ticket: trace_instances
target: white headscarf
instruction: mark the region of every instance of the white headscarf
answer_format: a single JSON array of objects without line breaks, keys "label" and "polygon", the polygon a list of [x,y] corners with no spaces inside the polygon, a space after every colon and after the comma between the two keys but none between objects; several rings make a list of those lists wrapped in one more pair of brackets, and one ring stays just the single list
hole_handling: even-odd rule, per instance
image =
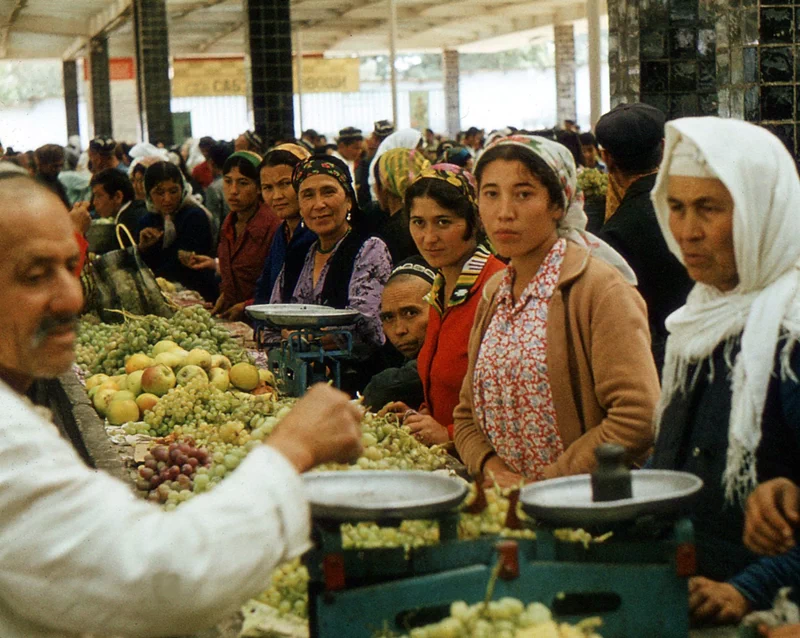
[{"label": "white headscarf", "polygon": [[370,191],[375,198],[376,189],[376,185],[374,173],[375,164],[383,153],[396,148],[402,148],[415,149],[423,137],[421,132],[415,129],[408,128],[399,130],[386,137],[381,143],[370,163],[368,181],[370,187]]},{"label": "white headscarf", "polygon": [[743,502],[757,483],[755,454],[761,438],[761,421],[779,339],[786,336],[787,341],[781,353],[781,378],[794,377],[789,368],[789,355],[800,334],[800,240],[800,183],[793,158],[779,140],[765,129],[742,121],[706,117],[680,119],[667,123],[664,158],[652,196],[659,223],[670,250],[682,261],[680,249],[669,228],[668,181],[677,148],[681,155],[689,147],[680,140],[688,140],[697,147],[707,168],[723,182],[733,198],[733,244],[739,282],[735,289],[725,293],[707,284],[696,283],[685,304],[667,319],[666,325],[669,332],[657,420],[676,392],[686,388],[688,367],[709,357],[718,345],[726,341],[730,348],[741,333],[741,348],[733,365],[731,410],[726,468],[723,477],[726,499],[732,503],[738,498]]}]

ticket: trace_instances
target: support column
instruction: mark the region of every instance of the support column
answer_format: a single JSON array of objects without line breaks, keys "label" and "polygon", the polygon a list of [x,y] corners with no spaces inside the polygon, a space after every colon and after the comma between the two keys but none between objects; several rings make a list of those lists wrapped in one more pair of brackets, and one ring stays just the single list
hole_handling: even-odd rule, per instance
[{"label": "support column", "polygon": [[290,0],[244,0],[245,19],[247,39],[246,51],[249,59],[250,97],[255,129],[269,145],[277,140],[301,136],[294,133],[294,118]]},{"label": "support column", "polygon": [[111,106],[108,41],[105,35],[101,34],[91,39],[89,45],[90,80],[93,127],[93,136],[112,136],[112,121]]},{"label": "support column", "polygon": [[576,74],[575,51],[574,28],[572,24],[554,25],[555,59],[555,65],[557,96],[557,126],[561,127],[566,119],[576,121],[577,117],[576,92]]},{"label": "support column", "polygon": [[67,128],[67,136],[80,135],[79,116],[79,106],[77,68],[77,62],[74,60],[65,60],[62,64],[63,81]]},{"label": "support column", "polygon": [[446,117],[448,135],[454,140],[457,134],[461,129],[460,104],[460,88],[459,51],[451,49],[446,49],[443,53],[444,85]]},{"label": "support column", "polygon": [[396,63],[397,31],[397,13],[396,0],[389,0],[390,14],[390,53],[389,57],[390,69],[390,76],[392,99],[392,115],[395,126],[399,126],[397,78]]},{"label": "support column", "polygon": [[602,113],[602,83],[601,79],[602,73],[600,34],[601,30],[600,11],[600,0],[587,0],[586,8],[588,27],[588,59],[590,90],[590,128],[594,128]]},{"label": "support column", "polygon": [[136,70],[139,93],[142,136],[148,141],[155,144],[160,142],[168,146],[174,144],[174,137],[171,107],[171,89],[169,77],[170,60],[169,56],[166,0],[134,0],[134,32],[136,43]]},{"label": "support column", "polygon": [[[621,103],[644,102],[660,109],[671,119],[690,116],[717,115],[718,108],[716,52],[718,31],[723,32],[717,24],[717,11],[721,10],[727,24],[728,13],[735,18],[737,32],[741,31],[741,17],[751,11],[728,3],[708,3],[703,0],[686,0],[667,2],[641,2],[637,0],[609,0],[609,62],[611,101],[612,108]],[[758,13],[757,8],[753,13],[757,21]],[[728,34],[724,33],[726,46]]]}]

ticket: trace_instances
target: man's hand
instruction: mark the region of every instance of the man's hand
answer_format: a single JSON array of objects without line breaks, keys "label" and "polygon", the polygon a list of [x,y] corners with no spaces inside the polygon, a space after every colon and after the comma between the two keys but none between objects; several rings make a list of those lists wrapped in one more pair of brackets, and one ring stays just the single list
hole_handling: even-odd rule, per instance
[{"label": "man's hand", "polygon": [[422,443],[429,446],[447,443],[450,439],[447,428],[436,421],[432,416],[419,413],[414,413],[408,415],[403,421],[403,425],[408,426],[411,430],[414,436]]},{"label": "man's hand", "polygon": [[91,224],[91,218],[89,210],[90,206],[89,202],[82,201],[75,203],[69,213],[74,229],[81,234],[85,234]]},{"label": "man's hand", "polygon": [[211,315],[218,315],[225,304],[224,293],[220,293],[220,294],[215,303],[211,311]]},{"label": "man's hand", "polygon": [[245,317],[245,310],[246,302],[242,302],[232,306],[227,310],[221,313],[220,315],[222,319],[233,321],[238,321]]},{"label": "man's hand", "polygon": [[280,452],[302,473],[321,463],[330,462],[348,463],[357,458],[362,451],[360,422],[363,414],[362,409],[352,403],[346,394],[325,384],[313,385],[282,420],[266,443]]},{"label": "man's hand", "polygon": [[518,487],[526,481],[523,476],[513,471],[498,455],[494,454],[488,458],[483,467],[484,488],[491,488],[495,483],[502,488],[507,488]]},{"label": "man's hand", "polygon": [[694,577],[689,579],[689,608],[692,621],[699,624],[730,624],[739,622],[750,610],[750,603],[736,588],[729,584],[715,581],[702,577]]},{"label": "man's hand", "polygon": [[217,263],[215,259],[209,256],[203,255],[191,254],[184,265],[185,265],[194,270],[203,270],[207,269],[212,270],[216,270],[217,266]]},{"label": "man's hand", "polygon": [[139,238],[139,250],[143,251],[147,250],[159,242],[162,238],[164,234],[161,230],[151,227],[142,229],[140,233]]},{"label": "man's hand", "polygon": [[800,488],[787,478],[777,478],[759,485],[749,497],[747,503],[745,524],[743,540],[745,545],[754,552],[767,555],[774,555],[783,553],[795,546],[794,529],[800,525]]}]

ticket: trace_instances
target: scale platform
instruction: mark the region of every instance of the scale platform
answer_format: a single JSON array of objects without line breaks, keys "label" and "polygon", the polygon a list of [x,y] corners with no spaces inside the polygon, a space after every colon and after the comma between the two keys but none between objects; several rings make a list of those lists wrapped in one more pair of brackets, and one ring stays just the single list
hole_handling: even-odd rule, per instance
[{"label": "scale platform", "polygon": [[[259,349],[267,351],[268,364],[276,379],[280,390],[285,395],[299,397],[312,385],[319,382],[332,382],[335,387],[342,388],[342,361],[353,359],[353,345],[352,326],[361,314],[353,309],[337,309],[319,305],[299,304],[262,304],[248,306],[245,311],[257,322],[255,336]],[[290,330],[289,339],[282,339],[279,346],[267,341],[267,334],[271,330],[273,338],[275,330]],[[330,344],[335,339],[336,348],[324,345],[323,338]]]},{"label": "scale platform", "polygon": [[[657,500],[670,500],[654,515],[645,507],[635,512],[617,506],[615,520],[603,525],[614,534],[607,542],[585,545],[560,541],[554,534],[555,525],[536,526],[537,540],[505,540],[494,536],[467,541],[458,540],[459,504],[466,495],[466,485],[458,479],[418,472],[380,472],[358,471],[306,475],[305,480],[314,520],[314,547],[303,559],[309,571],[309,611],[311,638],[369,638],[384,627],[399,633],[449,616],[449,604],[458,599],[471,604],[484,600],[492,571],[500,564],[500,576],[494,587],[494,597],[512,596],[526,603],[538,601],[548,606],[558,620],[573,623],[592,615],[603,617],[603,638],[630,638],[634,636],[684,638],[688,636],[688,577],[694,573],[694,536],[691,521],[679,516],[695,492],[676,495],[669,482]],[[401,548],[343,550],[340,528],[342,522],[376,521],[380,526],[393,527],[403,520],[437,520],[440,531],[440,543],[408,550]],[[546,486],[556,481],[542,481],[534,498],[524,488],[519,498],[524,510],[537,506]],[[634,471],[634,499],[637,491]]]}]

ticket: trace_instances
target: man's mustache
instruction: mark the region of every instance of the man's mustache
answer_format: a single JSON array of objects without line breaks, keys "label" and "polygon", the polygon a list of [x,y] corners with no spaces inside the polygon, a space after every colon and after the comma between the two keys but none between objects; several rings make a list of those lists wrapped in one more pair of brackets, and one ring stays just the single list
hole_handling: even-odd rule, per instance
[{"label": "man's mustache", "polygon": [[43,319],[37,329],[32,339],[32,344],[34,348],[39,347],[46,338],[53,332],[68,327],[76,331],[79,318],[77,314],[69,314],[57,316],[48,316]]}]

